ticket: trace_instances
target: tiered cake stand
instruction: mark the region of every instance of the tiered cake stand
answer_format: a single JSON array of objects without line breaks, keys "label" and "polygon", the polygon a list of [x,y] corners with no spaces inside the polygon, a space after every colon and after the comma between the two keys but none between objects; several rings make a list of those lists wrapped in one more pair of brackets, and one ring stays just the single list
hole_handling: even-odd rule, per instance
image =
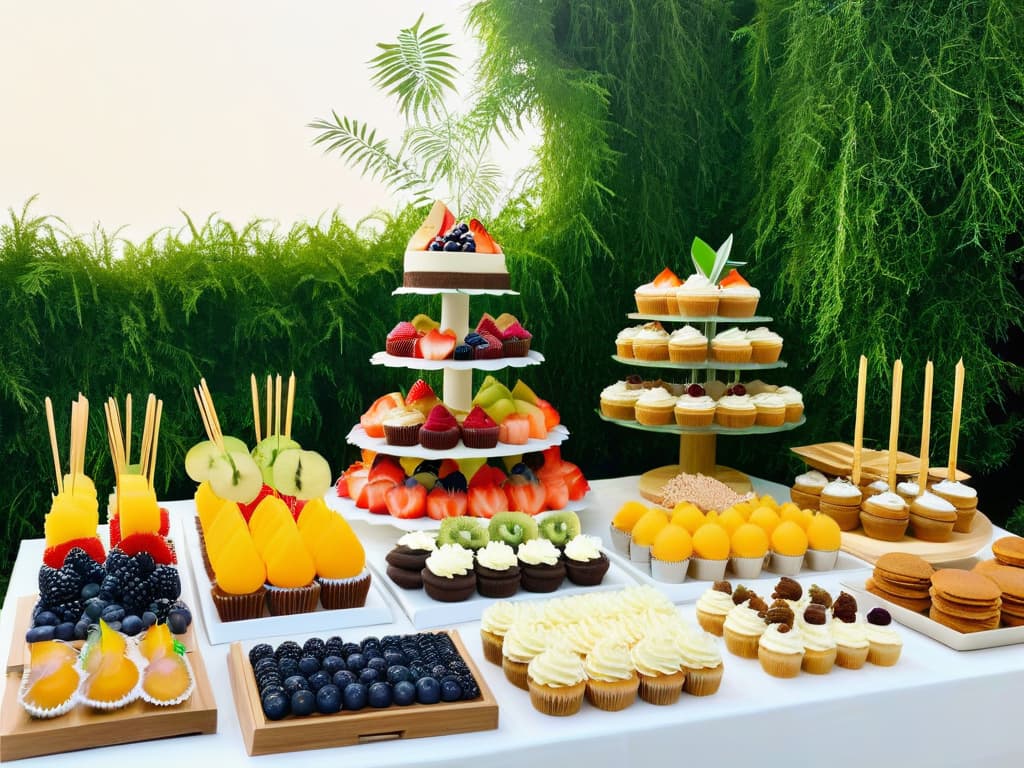
[{"label": "tiered cake stand", "polygon": [[[660,504],[665,483],[680,473],[699,474],[714,477],[742,494],[751,490],[751,483],[746,475],[734,469],[716,464],[717,435],[762,435],[791,430],[805,423],[805,417],[776,427],[754,426],[747,428],[730,428],[715,424],[705,427],[685,427],[674,424],[662,426],[648,426],[635,421],[608,418],[598,410],[598,414],[603,420],[625,427],[642,431],[679,435],[678,463],[657,468],[644,473],[641,477],[639,488],[641,495],[653,502]],[[613,355],[615,361],[629,366],[690,371],[690,381],[699,383],[698,376],[701,371],[710,372],[713,378],[717,371],[732,371],[732,382],[739,382],[741,372],[769,370],[788,367],[786,362],[729,364],[711,360],[701,363],[677,363],[669,361],[645,361]],[[718,323],[740,324],[770,323],[773,318],[764,316],[735,317],[713,316],[694,317],[679,315],[651,315],[633,312],[626,316],[633,320],[673,323],[700,324],[704,335],[710,340],[716,334]]]}]

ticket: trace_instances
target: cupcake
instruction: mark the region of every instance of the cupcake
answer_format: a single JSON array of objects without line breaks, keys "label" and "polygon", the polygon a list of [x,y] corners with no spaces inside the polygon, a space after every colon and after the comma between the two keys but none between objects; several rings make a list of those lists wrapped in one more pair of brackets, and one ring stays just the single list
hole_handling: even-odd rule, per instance
[{"label": "cupcake", "polygon": [[567,716],[575,714],[579,711],[586,691],[587,675],[582,661],[578,655],[567,649],[559,647],[546,649],[529,661],[527,676],[531,703],[540,713],[556,716]]},{"label": "cupcake", "polygon": [[943,480],[930,487],[931,492],[953,505],[956,509],[957,519],[954,525],[954,532],[966,533],[970,532],[977,509],[977,491],[973,488],[962,483],[947,480]]},{"label": "cupcake", "polygon": [[716,316],[718,309],[720,292],[717,286],[710,282],[704,274],[696,273],[687,278],[683,285],[676,290],[675,297],[680,314],[687,317],[705,317]]},{"label": "cupcake", "polygon": [[791,520],[783,520],[773,530],[770,537],[772,553],[770,567],[775,573],[791,576],[799,572],[802,566],[808,547],[808,537],[803,528],[797,523]]},{"label": "cupcake", "polygon": [[621,381],[607,387],[600,394],[600,407],[602,414],[608,418],[635,421],[635,405],[644,390],[628,388],[625,381]]},{"label": "cupcake", "polygon": [[902,640],[892,624],[890,613],[883,608],[877,607],[868,612],[867,617],[866,633],[869,644],[867,662],[880,666],[893,666],[898,662],[902,648]]},{"label": "cupcake", "polygon": [[421,572],[425,593],[433,599],[442,602],[459,602],[468,599],[476,589],[476,575],[473,568],[473,551],[454,544],[443,544],[429,555]]},{"label": "cupcake", "polygon": [[636,420],[642,424],[652,426],[663,426],[672,422],[674,417],[674,409],[677,398],[671,394],[664,388],[659,386],[644,391],[636,402],[635,408]]},{"label": "cupcake", "polygon": [[753,579],[760,576],[771,543],[765,529],[752,523],[741,523],[733,532],[730,538],[730,560],[729,567],[736,576],[743,579]]},{"label": "cupcake", "polygon": [[561,559],[561,554],[555,545],[547,539],[538,538],[526,541],[519,545],[517,552],[521,576],[521,587],[528,592],[545,593],[556,591],[561,584],[566,574],[566,568]]},{"label": "cupcake", "polygon": [[868,482],[866,478],[862,478],[860,486],[862,493],[862,502],[873,496],[890,491],[888,483],[882,479],[878,479]]},{"label": "cupcake", "polygon": [[316,569],[314,560],[305,545],[296,526],[278,526],[272,546],[268,546],[264,553],[267,572],[267,607],[271,615],[277,616],[312,612],[316,609],[322,585],[316,580]]},{"label": "cupcake", "polygon": [[754,315],[760,296],[760,291],[750,285],[734,267],[719,283],[720,292],[718,314],[724,317],[750,317]]},{"label": "cupcake", "polygon": [[[371,584],[371,572],[366,568],[365,552],[361,542],[343,517],[327,510],[322,500],[316,499],[307,503],[299,517],[298,527],[309,547],[312,541],[313,556],[316,570],[316,580],[319,585],[319,600],[325,610],[338,610],[365,606]],[[324,510],[318,514],[314,513],[317,508]]]},{"label": "cupcake", "polygon": [[734,605],[728,613],[723,626],[724,636],[727,648],[732,653],[743,658],[758,658],[758,641],[767,627],[761,611],[755,610],[751,605],[752,598],[757,598],[757,605],[758,609],[765,604],[755,595],[740,604],[735,604],[738,597],[744,597],[738,590],[733,594]]},{"label": "cupcake", "polygon": [[670,336],[668,344],[669,360],[678,363],[701,363],[706,361],[708,352],[708,338],[697,329],[688,324],[674,331]]},{"label": "cupcake", "polygon": [[567,541],[563,551],[563,561],[566,571],[566,575],[570,582],[579,586],[595,586],[601,583],[610,566],[608,558],[601,550],[599,537],[580,534]]},{"label": "cupcake", "polygon": [[944,542],[950,540],[957,520],[957,512],[955,507],[949,502],[930,492],[926,491],[911,502],[910,507],[910,523],[914,537],[919,539],[932,542]]},{"label": "cupcake", "polygon": [[841,544],[841,531],[834,519],[822,513],[818,513],[813,516],[807,526],[808,549],[805,558],[808,568],[815,571],[830,570],[836,565]]},{"label": "cupcake", "polygon": [[266,591],[265,587],[266,571],[264,563],[256,549],[248,530],[243,526],[234,533],[218,555],[214,569],[216,581],[212,589],[212,598],[220,620],[225,622],[258,618],[263,615]]},{"label": "cupcake", "polygon": [[479,448],[486,449],[493,448],[497,445],[499,434],[499,427],[489,415],[479,406],[474,406],[461,423],[461,438],[464,445],[468,448]]},{"label": "cupcake", "polygon": [[887,541],[898,541],[902,539],[909,523],[909,511],[906,503],[897,493],[887,492],[872,494],[861,503],[860,521],[866,535],[871,538]]},{"label": "cupcake", "polygon": [[636,522],[631,532],[630,555],[631,562],[644,565],[650,564],[650,549],[658,533],[669,524],[668,514],[660,508],[653,507],[646,510]]},{"label": "cupcake", "polygon": [[501,601],[492,604],[485,609],[481,617],[481,643],[485,659],[501,667],[502,661],[504,637],[515,621],[517,616],[517,610],[514,603],[507,601]]},{"label": "cupcake", "polygon": [[398,357],[413,357],[416,343],[421,334],[410,322],[401,321],[387,334],[385,349],[388,354]]},{"label": "cupcake", "polygon": [[668,347],[669,335],[662,327],[660,323],[653,322],[645,325],[633,339],[633,355],[637,360],[646,361],[664,361],[669,359]]},{"label": "cupcake", "polygon": [[698,598],[696,605],[696,614],[699,625],[710,634],[721,637],[723,633],[724,624],[727,616],[734,606],[732,598],[732,587],[728,581],[718,581]]},{"label": "cupcake", "polygon": [[794,422],[799,421],[804,411],[804,405],[802,395],[799,391],[789,386],[780,386],[774,393],[783,399],[786,404],[786,422]]},{"label": "cupcake", "polygon": [[920,495],[920,490],[918,484],[913,481],[903,481],[898,483],[897,482],[896,492],[909,504],[918,496]]},{"label": "cupcake", "polygon": [[765,327],[759,327],[746,331],[746,336],[752,347],[752,361],[761,364],[769,364],[777,362],[780,356],[783,344],[782,336]]},{"label": "cupcake", "polygon": [[[707,427],[713,423],[716,411],[716,403],[712,398],[704,394],[691,394],[687,393],[680,396],[676,401],[673,411],[676,424],[685,427]],[[700,387],[700,385],[691,385],[691,387]],[[699,392],[703,393],[702,387]]]},{"label": "cupcake", "polygon": [[429,556],[437,547],[435,537],[426,531],[412,531],[399,538],[395,546],[385,557],[387,564],[386,574],[398,587],[405,589],[420,589],[423,585],[421,572]]},{"label": "cupcake", "polygon": [[677,644],[682,657],[682,664],[685,675],[684,692],[697,696],[705,696],[712,695],[718,691],[723,676],[724,668],[719,647],[711,634],[700,631],[689,631],[679,635]]},{"label": "cupcake", "polygon": [[432,450],[447,450],[455,447],[459,441],[460,429],[454,416],[442,403],[433,407],[420,429],[418,437],[420,446]]},{"label": "cupcake", "polygon": [[654,280],[635,289],[635,299],[638,312],[642,314],[658,315],[679,314],[676,306],[669,307],[670,301],[674,301],[676,291],[683,282],[667,266]]},{"label": "cupcake", "polygon": [[828,483],[826,476],[817,470],[813,470],[796,476],[790,492],[791,500],[803,509],[818,510],[821,492]]},{"label": "cupcake", "polygon": [[651,575],[655,580],[667,583],[682,583],[686,577],[690,559],[693,549],[690,534],[685,527],[670,522],[659,531],[651,546],[650,559]]},{"label": "cupcake", "polygon": [[804,646],[802,669],[811,674],[826,674],[832,670],[837,656],[837,645],[832,633],[828,608],[824,605],[812,602],[804,610],[801,618],[798,623]]},{"label": "cupcake", "polygon": [[520,619],[514,622],[504,636],[502,647],[502,667],[506,677],[512,684],[524,690],[528,690],[528,666],[530,661],[545,649],[547,642],[547,631],[545,627],[535,622],[525,622]]},{"label": "cupcake", "polygon": [[715,523],[707,522],[697,528],[692,536],[693,550],[694,555],[691,562],[690,571],[691,576],[697,580],[716,581],[723,579],[728,562],[731,546],[730,536],[724,528]]},{"label": "cupcake", "polygon": [[745,332],[738,328],[734,327],[715,335],[711,341],[711,353],[712,360],[725,363],[735,363],[744,364],[751,362],[752,352],[752,344],[747,338]]},{"label": "cupcake", "polygon": [[751,396],[751,402],[755,405],[756,411],[755,425],[775,427],[782,426],[785,422],[785,416],[786,406],[784,400],[776,394],[762,393]]},{"label": "cupcake", "polygon": [[639,678],[634,666],[629,646],[615,637],[607,637],[594,644],[584,661],[584,667],[587,677],[585,697],[593,706],[606,711],[619,711],[626,708],[636,700],[639,684]]},{"label": "cupcake", "polygon": [[496,598],[509,598],[518,591],[520,582],[520,570],[516,554],[512,547],[503,542],[493,540],[475,552],[476,589],[482,597]]},{"label": "cupcake", "polygon": [[630,359],[634,358],[633,345],[633,341],[644,327],[643,324],[622,329],[617,335],[615,340],[616,348],[616,352],[619,357]]},{"label": "cupcake", "polygon": [[758,648],[758,656],[762,669],[771,676],[782,678],[792,678],[799,674],[804,656],[804,644],[800,632],[789,623],[771,623],[759,639]]},{"label": "cupcake", "polygon": [[685,681],[685,674],[682,668],[683,659],[677,644],[672,636],[666,632],[647,635],[634,645],[631,652],[631,657],[639,678],[639,695],[641,699],[655,705],[673,705],[680,698]]},{"label": "cupcake", "polygon": [[749,395],[726,395],[717,401],[715,415],[715,421],[724,427],[742,429],[749,428],[755,424],[757,417],[757,408]]},{"label": "cupcake", "polygon": [[502,345],[502,349],[504,357],[527,357],[531,346],[532,334],[528,331],[515,319],[512,323],[501,330],[500,338]]},{"label": "cupcake", "polygon": [[819,503],[820,511],[832,517],[843,531],[851,531],[857,528],[859,524],[860,506],[862,495],[860,489],[845,479],[836,479],[826,485],[822,490]]},{"label": "cupcake", "polygon": [[637,501],[627,501],[618,509],[609,526],[609,533],[613,548],[621,554],[629,556],[632,531],[636,523],[647,511],[646,505]]},{"label": "cupcake", "polygon": [[833,615],[832,630],[837,646],[836,664],[843,668],[860,669],[867,660],[870,646],[865,626],[857,617],[857,602],[854,597],[845,592],[841,592],[834,602],[832,608]]},{"label": "cupcake", "polygon": [[419,432],[425,420],[424,416],[419,410],[409,407],[394,408],[385,415],[382,423],[386,442],[390,445],[403,446],[418,445]]}]

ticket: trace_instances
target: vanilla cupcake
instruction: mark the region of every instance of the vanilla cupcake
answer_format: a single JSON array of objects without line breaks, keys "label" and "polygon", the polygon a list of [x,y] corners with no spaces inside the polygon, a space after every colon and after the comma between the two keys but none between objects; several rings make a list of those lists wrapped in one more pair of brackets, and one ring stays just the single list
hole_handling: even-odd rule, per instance
[{"label": "vanilla cupcake", "polygon": [[745,280],[739,283],[732,283],[725,285],[720,285],[720,296],[718,314],[724,317],[749,317],[754,315],[760,296],[760,291],[756,288],[747,284]]},{"label": "vanilla cupcake", "polygon": [[512,684],[524,690],[528,690],[528,666],[531,660],[545,650],[547,643],[547,629],[539,623],[527,623],[521,620],[514,621],[504,636],[502,646],[502,667],[506,677]]},{"label": "vanilla cupcake", "polygon": [[502,662],[502,649],[505,636],[517,619],[517,609],[515,603],[508,601],[500,601],[492,604],[485,609],[481,617],[481,642],[485,658],[492,663],[500,666]]},{"label": "vanilla cupcake", "polygon": [[697,329],[689,325],[685,326],[676,330],[670,335],[668,349],[670,361],[680,363],[701,363],[707,360],[708,346],[708,338]]},{"label": "vanilla cupcake", "polygon": [[732,587],[728,581],[718,581],[701,595],[696,604],[696,614],[699,625],[705,630],[713,635],[722,637],[724,625],[727,616],[734,606],[732,598]]},{"label": "vanilla cupcake", "polygon": [[869,643],[868,662],[880,666],[894,666],[900,657],[903,643],[901,637],[893,626],[890,614],[885,609],[876,607],[867,613],[866,635]]},{"label": "vanilla cupcake", "polygon": [[752,360],[757,363],[768,364],[778,362],[784,341],[781,336],[766,327],[759,327],[746,331],[746,336],[752,346]]},{"label": "vanilla cupcake", "polygon": [[757,611],[750,607],[749,600],[738,605],[734,605],[726,617],[723,627],[726,646],[730,652],[743,658],[758,658],[758,642],[767,627],[764,617]]},{"label": "vanilla cupcake", "polygon": [[956,508],[957,518],[954,527],[954,532],[966,533],[970,531],[977,511],[977,491],[964,483],[946,480],[942,480],[931,487],[931,492],[952,504]]},{"label": "vanilla cupcake", "polygon": [[733,327],[716,335],[711,341],[712,360],[726,363],[750,363],[752,355],[752,345],[744,332],[738,328]]},{"label": "vanilla cupcake", "polygon": [[617,335],[615,341],[617,355],[623,358],[634,358],[633,345],[633,341],[643,328],[643,324],[622,329]]},{"label": "vanilla cupcake", "polygon": [[652,426],[662,426],[667,425],[673,421],[675,407],[677,398],[671,394],[663,387],[656,387],[643,392],[636,402],[635,408],[636,420],[642,424]]},{"label": "vanilla cupcake", "polygon": [[718,287],[702,274],[696,273],[687,278],[683,285],[676,290],[675,295],[680,314],[687,317],[706,317],[715,316],[718,310],[720,291]]},{"label": "vanilla cupcake", "polygon": [[903,538],[909,523],[910,518],[907,503],[898,494],[886,491],[869,496],[862,503],[859,518],[865,534],[871,538],[887,541],[898,541]]},{"label": "vanilla cupcake", "polygon": [[843,591],[835,600],[832,607],[833,616],[832,633],[837,645],[837,653],[836,664],[841,667],[852,669],[860,669],[867,660],[870,645],[865,625],[858,617],[856,599],[851,595]]},{"label": "vanilla cupcake", "polygon": [[726,395],[716,402],[715,420],[724,427],[733,428],[749,428],[755,424],[757,417],[757,408],[749,395]]},{"label": "vanilla cupcake", "polygon": [[713,423],[716,410],[716,403],[712,398],[706,395],[694,396],[683,394],[676,401],[674,408],[675,421],[677,425],[687,427],[704,427],[709,426]]},{"label": "vanilla cupcake", "polygon": [[643,393],[643,389],[632,389],[628,387],[625,381],[621,381],[609,386],[602,390],[600,397],[600,406],[602,414],[612,419],[635,421],[635,406],[637,401]]},{"label": "vanilla cupcake", "polygon": [[639,697],[649,703],[659,705],[668,705],[677,702],[683,690],[685,674],[682,668],[683,657],[672,635],[667,632],[647,635],[633,646],[631,653],[632,660],[639,677]]},{"label": "vanilla cupcake", "polygon": [[806,672],[813,674],[826,674],[832,670],[837,656],[837,645],[832,632],[830,615],[826,606],[816,603],[810,603],[796,620],[804,646],[804,654],[801,667]]},{"label": "vanilla cupcake", "polygon": [[804,405],[802,395],[799,391],[789,386],[780,386],[774,393],[781,397],[786,404],[786,422],[798,422],[804,411]]},{"label": "vanilla cupcake", "polygon": [[639,680],[629,646],[616,637],[607,637],[594,644],[584,661],[584,668],[587,675],[585,698],[597,708],[608,711],[618,711],[626,708],[636,700],[639,684]]},{"label": "vanilla cupcake", "polygon": [[718,644],[712,635],[703,631],[688,631],[677,634],[677,644],[682,657],[683,670],[686,674],[683,691],[697,697],[711,695],[718,691],[724,671],[724,666]]},{"label": "vanilla cupcake", "polygon": [[950,540],[957,520],[957,509],[949,502],[931,492],[927,491],[910,502],[910,524],[914,536],[919,539],[932,542],[944,542]]},{"label": "vanilla cupcake", "polygon": [[778,427],[785,423],[786,404],[782,398],[775,394],[762,393],[750,397],[756,409],[756,424],[762,426]]},{"label": "vanilla cupcake", "polygon": [[812,470],[806,473],[796,476],[790,493],[792,501],[803,509],[818,510],[821,492],[829,482],[826,476],[817,470]]},{"label": "vanilla cupcake", "polygon": [[669,341],[669,335],[660,324],[655,322],[646,324],[636,335],[633,339],[633,355],[637,360],[646,361],[664,361],[669,359],[668,345]]},{"label": "vanilla cupcake", "polygon": [[531,702],[536,709],[544,714],[556,716],[569,716],[577,713],[581,707],[586,688],[587,675],[580,657],[566,648],[556,647],[546,650],[534,657],[528,664],[528,686]]},{"label": "vanilla cupcake", "polygon": [[856,529],[859,524],[860,505],[862,497],[860,489],[845,479],[838,478],[822,488],[819,504],[820,511],[835,519],[841,530],[848,531]]},{"label": "vanilla cupcake", "polygon": [[804,656],[804,642],[800,632],[788,623],[774,623],[769,625],[759,639],[758,646],[758,657],[763,670],[770,675],[781,678],[792,678],[799,674]]}]

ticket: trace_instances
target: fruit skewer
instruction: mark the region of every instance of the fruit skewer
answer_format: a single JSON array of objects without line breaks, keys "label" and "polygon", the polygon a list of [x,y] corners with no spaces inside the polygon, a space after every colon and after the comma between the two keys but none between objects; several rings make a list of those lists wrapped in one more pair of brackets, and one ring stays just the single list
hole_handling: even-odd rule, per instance
[{"label": "fruit skewer", "polygon": [[57,440],[52,402],[48,395],[45,399],[45,407],[49,434],[56,479],[56,483],[58,494],[63,493],[63,474],[61,470],[61,465]]},{"label": "fruit skewer", "polygon": [[[282,393],[282,376],[278,374],[274,377],[268,374],[267,379],[266,414],[266,437],[281,435],[287,438],[291,438],[296,387],[296,379],[293,371],[289,377],[286,390]],[[254,429],[257,443],[261,442],[259,402],[259,389],[256,377],[253,372],[250,379],[252,396]],[[282,414],[282,395],[285,402],[283,433],[281,428]]]}]

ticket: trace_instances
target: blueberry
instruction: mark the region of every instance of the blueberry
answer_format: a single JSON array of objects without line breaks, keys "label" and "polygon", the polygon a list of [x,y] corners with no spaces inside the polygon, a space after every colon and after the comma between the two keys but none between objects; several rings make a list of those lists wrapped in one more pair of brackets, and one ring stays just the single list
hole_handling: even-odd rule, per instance
[{"label": "blueberry", "polygon": [[36,615],[34,622],[36,627],[47,626],[56,626],[60,621],[56,614],[50,611],[42,611]]},{"label": "blueberry", "polygon": [[99,585],[92,583],[88,583],[83,586],[81,590],[81,599],[84,601],[96,597],[99,593],[100,590]]},{"label": "blueberry", "polygon": [[384,682],[376,682],[369,686],[368,691],[368,701],[371,707],[378,708],[386,708],[392,704],[393,698],[392,686],[388,683]]},{"label": "blueberry", "polygon": [[157,623],[157,616],[155,612],[150,611],[146,611],[142,614],[141,618],[144,628],[149,628]]},{"label": "blueberry", "polygon": [[292,713],[298,716],[306,716],[312,714],[316,709],[317,700],[315,695],[312,691],[306,690],[298,690],[293,693],[291,697],[291,709]]},{"label": "blueberry", "polygon": [[332,677],[332,683],[343,691],[350,684],[357,682],[357,677],[350,671],[343,669],[334,673]]},{"label": "blueberry", "polygon": [[408,667],[401,665],[395,665],[387,668],[387,678],[388,682],[395,684],[402,681],[410,681],[413,677]]},{"label": "blueberry", "polygon": [[303,677],[299,675],[293,675],[284,679],[283,684],[286,692],[290,695],[300,690],[310,690],[309,682]]},{"label": "blueberry", "polygon": [[106,601],[98,597],[95,597],[85,602],[85,612],[89,619],[96,622],[101,616],[103,611],[107,605]]},{"label": "blueberry", "polygon": [[287,700],[290,700],[285,691],[282,685],[272,683],[264,686],[261,685],[259,689],[261,698],[271,693],[279,693],[286,697]]},{"label": "blueberry", "polygon": [[279,720],[285,717],[289,713],[290,707],[290,699],[285,693],[276,691],[270,691],[263,695],[261,699],[262,708],[265,715],[269,720]]},{"label": "blueberry", "polygon": [[440,242],[435,241],[430,244],[429,249],[431,251],[442,251],[442,246]]},{"label": "blueberry", "polygon": [[443,250],[447,252],[459,251],[461,249],[457,241],[449,241],[445,243]]},{"label": "blueberry", "polygon": [[134,636],[140,633],[144,628],[144,621],[138,616],[130,615],[125,617],[122,623],[122,631],[127,635]]},{"label": "blueberry", "polygon": [[63,622],[54,627],[54,639],[68,641],[73,640],[75,633],[75,624],[71,622]]},{"label": "blueberry", "polygon": [[320,662],[313,656],[304,656],[299,661],[299,672],[304,676],[308,677],[320,670]]},{"label": "blueberry", "polygon": [[385,657],[381,656],[375,656],[367,658],[367,662],[366,666],[371,669],[375,669],[379,672],[386,672],[389,665]]},{"label": "blueberry", "polygon": [[400,706],[406,706],[415,703],[417,698],[417,689],[415,684],[407,680],[402,680],[393,685],[393,694],[394,704]]},{"label": "blueberry", "polygon": [[398,651],[388,650],[384,652],[384,660],[388,668],[389,667],[400,665],[407,665],[407,659],[405,654]]},{"label": "blueberry", "polygon": [[366,685],[370,685],[383,679],[382,673],[375,669],[371,668],[368,668],[361,670],[358,676],[358,681]]},{"label": "blueberry", "polygon": [[281,658],[278,663],[278,668],[281,674],[284,678],[299,674],[298,662],[297,659],[287,658]]},{"label": "blueberry", "polygon": [[187,631],[192,619],[190,612],[186,610],[173,610],[168,614],[167,621],[168,627],[173,634],[183,634]]},{"label": "blueberry", "polygon": [[312,691],[316,692],[323,687],[331,684],[332,680],[331,676],[326,672],[322,670],[318,670],[308,677],[309,685]]},{"label": "blueberry", "polygon": [[316,708],[318,712],[325,714],[331,714],[340,711],[342,704],[342,697],[340,689],[336,686],[332,684],[327,684],[317,690],[316,697]]},{"label": "blueberry", "polygon": [[441,700],[446,702],[457,701],[462,698],[462,687],[458,680],[453,678],[447,678],[440,683],[440,696]]},{"label": "blueberry", "polygon": [[357,672],[367,667],[367,660],[362,653],[353,653],[346,658],[346,665],[349,670]]},{"label": "blueberry", "polygon": [[125,613],[124,608],[119,605],[110,603],[105,606],[102,610],[100,617],[109,624],[115,621],[119,621],[123,620]]},{"label": "blueberry", "polygon": [[440,701],[441,695],[440,685],[436,678],[429,676],[418,678],[415,684],[417,701],[422,704],[434,704]]},{"label": "blueberry", "polygon": [[476,252],[475,244],[472,240],[467,240],[462,243],[461,251],[465,252]]},{"label": "blueberry", "polygon": [[28,630],[25,637],[27,643],[32,643],[53,640],[55,635],[55,625],[45,624],[47,625],[37,626]]},{"label": "blueberry", "polygon": [[321,667],[326,673],[333,675],[337,672],[346,669],[345,661],[340,656],[329,655],[323,659]]},{"label": "blueberry", "polygon": [[87,618],[83,618],[74,626],[74,636],[76,640],[85,640],[87,636],[89,628],[89,621]]},{"label": "blueberry", "polygon": [[345,709],[355,711],[362,709],[367,705],[368,697],[367,687],[359,682],[347,685],[343,691],[343,700]]}]

